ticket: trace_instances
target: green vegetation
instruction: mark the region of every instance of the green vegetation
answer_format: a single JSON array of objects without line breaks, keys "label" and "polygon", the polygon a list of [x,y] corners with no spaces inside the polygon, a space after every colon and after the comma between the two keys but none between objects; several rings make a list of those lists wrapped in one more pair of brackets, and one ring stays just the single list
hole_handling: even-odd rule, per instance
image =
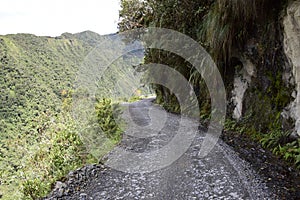
[{"label": "green vegetation", "polygon": [[216,0],[211,7],[208,12],[203,19],[204,19],[200,33],[200,35],[208,48],[210,48],[213,55],[217,60],[221,60],[227,62],[232,55],[232,51],[240,45],[244,43],[248,35],[256,19],[257,15],[257,10],[256,8],[257,4],[261,4],[262,0],[245,1],[225,0]]},{"label": "green vegetation", "polygon": [[249,125],[247,122],[247,118],[245,118],[238,122],[230,119],[226,119],[224,127],[226,131],[232,131],[238,134],[246,134],[253,138],[256,141],[260,143],[263,147],[268,149],[272,151],[276,155],[286,160],[292,164],[296,168],[300,169],[300,139],[295,140],[290,138],[291,132],[282,130],[280,127],[273,126],[272,130],[265,133],[256,131],[254,127]]},{"label": "green vegetation", "polygon": [[96,108],[97,118],[100,125],[101,130],[104,132],[107,137],[116,142],[120,142],[122,130],[121,129],[117,124],[116,120],[121,120],[120,117],[122,111],[118,103],[112,103],[112,99],[103,99],[99,101],[98,101],[96,105]]},{"label": "green vegetation", "polygon": [[280,145],[274,148],[276,152],[276,154],[285,157],[283,158],[293,163],[297,166],[298,169],[300,169],[300,139],[296,140],[298,141],[294,141],[290,143],[288,143],[282,146]]},{"label": "green vegetation", "polygon": [[[68,172],[89,163],[99,162],[99,157],[95,157],[86,144],[85,138],[78,134],[80,129],[78,122],[74,120],[72,109],[74,109],[73,101],[80,96],[84,96],[85,92],[74,87],[77,72],[81,63],[88,54],[103,38],[97,34],[88,31],[74,35],[67,33],[55,38],[34,36],[29,34],[23,34],[0,36],[0,88],[1,92],[0,117],[0,194],[5,199],[35,199],[45,196],[54,185],[55,181],[64,179]],[[97,109],[98,119],[95,125],[102,129],[113,142],[105,141],[100,144],[115,144],[121,139],[121,131],[112,120],[118,112],[112,113],[109,99],[94,105]],[[102,155],[114,146],[106,145],[106,150],[96,155]]]},{"label": "green vegetation", "polygon": [[[96,160],[87,153],[76,131],[76,128],[71,116],[66,113],[62,113],[61,119],[58,119],[58,123],[54,123],[46,125],[42,132],[39,133],[36,138],[31,140],[32,142],[39,141],[32,145],[26,153],[27,160],[23,163],[21,171],[22,173],[22,177],[21,188],[25,199],[36,199],[45,196],[49,191],[57,179],[60,180],[70,171],[80,167],[89,162],[95,162]],[[45,119],[47,124],[50,119]]]}]

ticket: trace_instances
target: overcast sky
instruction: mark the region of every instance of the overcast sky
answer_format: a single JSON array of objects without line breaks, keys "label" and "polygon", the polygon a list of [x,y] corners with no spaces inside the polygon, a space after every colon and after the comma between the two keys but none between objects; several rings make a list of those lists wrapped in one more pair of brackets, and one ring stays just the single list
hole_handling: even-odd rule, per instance
[{"label": "overcast sky", "polygon": [[0,0],[0,35],[15,33],[29,33],[46,36],[58,36],[65,32],[75,33],[87,30],[91,30],[100,34],[108,34],[117,32],[118,12],[120,8],[120,0]]}]

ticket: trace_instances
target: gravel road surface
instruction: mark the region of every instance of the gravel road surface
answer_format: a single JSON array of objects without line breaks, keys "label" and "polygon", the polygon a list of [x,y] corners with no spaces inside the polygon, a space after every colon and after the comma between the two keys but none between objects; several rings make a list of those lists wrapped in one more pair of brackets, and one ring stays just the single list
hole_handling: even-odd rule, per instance
[{"label": "gravel road surface", "polygon": [[[154,199],[169,200],[178,199],[178,200],[193,199],[277,199],[276,195],[268,188],[262,179],[255,172],[248,163],[239,157],[230,147],[220,140],[210,153],[204,158],[199,157],[199,153],[205,134],[204,130],[195,120],[191,119],[187,122],[192,126],[197,127],[197,133],[188,149],[176,160],[169,165],[157,169],[151,163],[158,163],[157,158],[149,156],[145,158],[145,162],[149,163],[149,169],[154,169],[145,172],[128,170],[116,169],[110,167],[106,165],[90,165],[75,171],[70,172],[65,182],[58,182],[52,193],[45,199],[126,199],[130,200],[135,199]],[[121,143],[116,149],[147,156],[152,152],[161,149],[170,143],[180,129],[181,116],[165,112],[160,106],[152,104],[151,99],[148,99],[126,105],[128,108],[123,116],[127,122],[128,126]],[[118,150],[114,150],[106,157],[106,163],[112,163],[118,161],[118,157],[115,154]],[[119,158],[123,168],[127,165],[122,158]],[[129,160],[128,168],[133,166]],[[156,159],[154,162],[150,159]],[[159,154],[155,155],[159,158]]]}]

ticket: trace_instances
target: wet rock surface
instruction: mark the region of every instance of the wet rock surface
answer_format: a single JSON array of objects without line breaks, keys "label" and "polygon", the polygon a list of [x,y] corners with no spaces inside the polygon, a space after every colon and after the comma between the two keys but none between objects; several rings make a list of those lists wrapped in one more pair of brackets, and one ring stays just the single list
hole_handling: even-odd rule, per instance
[{"label": "wet rock surface", "polygon": [[[52,192],[46,199],[280,199],[285,194],[275,191],[278,187],[273,188],[269,183],[267,177],[261,173],[256,171],[257,167],[250,165],[251,159],[244,160],[240,158],[241,153],[237,153],[220,139],[217,144],[207,157],[200,158],[199,153],[204,136],[203,127],[199,127],[199,130],[190,147],[181,157],[170,165],[162,169],[147,173],[128,173],[116,170],[101,164],[97,165],[90,165],[69,173],[69,174],[64,182],[58,182]],[[155,135],[148,138],[135,137],[126,133],[119,147],[134,152],[150,152],[165,145],[171,140],[178,129],[178,123],[181,116],[167,113],[167,119],[162,130]],[[150,119],[148,115],[142,113],[150,107],[156,109],[156,113],[161,116],[166,114],[166,112],[159,107],[152,105],[150,100],[144,100],[133,104],[135,108],[131,115],[133,119],[138,117],[137,121],[145,121],[144,125],[148,123]],[[109,160],[111,155],[108,155],[106,159]],[[249,150],[245,149],[245,156]],[[263,159],[253,158],[262,161]],[[288,195],[286,199],[290,199]]]}]

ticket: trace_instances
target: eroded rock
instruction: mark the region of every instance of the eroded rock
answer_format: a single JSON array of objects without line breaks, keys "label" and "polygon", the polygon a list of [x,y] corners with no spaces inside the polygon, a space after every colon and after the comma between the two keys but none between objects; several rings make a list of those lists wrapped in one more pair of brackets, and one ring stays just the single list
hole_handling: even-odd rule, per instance
[{"label": "eroded rock", "polygon": [[285,17],[283,21],[284,29],[284,50],[287,57],[289,61],[289,63],[292,67],[292,76],[287,76],[292,84],[295,84],[295,88],[296,92],[295,96],[295,100],[287,107],[286,112],[284,112],[284,116],[293,118],[295,121],[295,131],[300,137],[300,1],[298,0],[290,3],[287,8],[287,12]]}]

